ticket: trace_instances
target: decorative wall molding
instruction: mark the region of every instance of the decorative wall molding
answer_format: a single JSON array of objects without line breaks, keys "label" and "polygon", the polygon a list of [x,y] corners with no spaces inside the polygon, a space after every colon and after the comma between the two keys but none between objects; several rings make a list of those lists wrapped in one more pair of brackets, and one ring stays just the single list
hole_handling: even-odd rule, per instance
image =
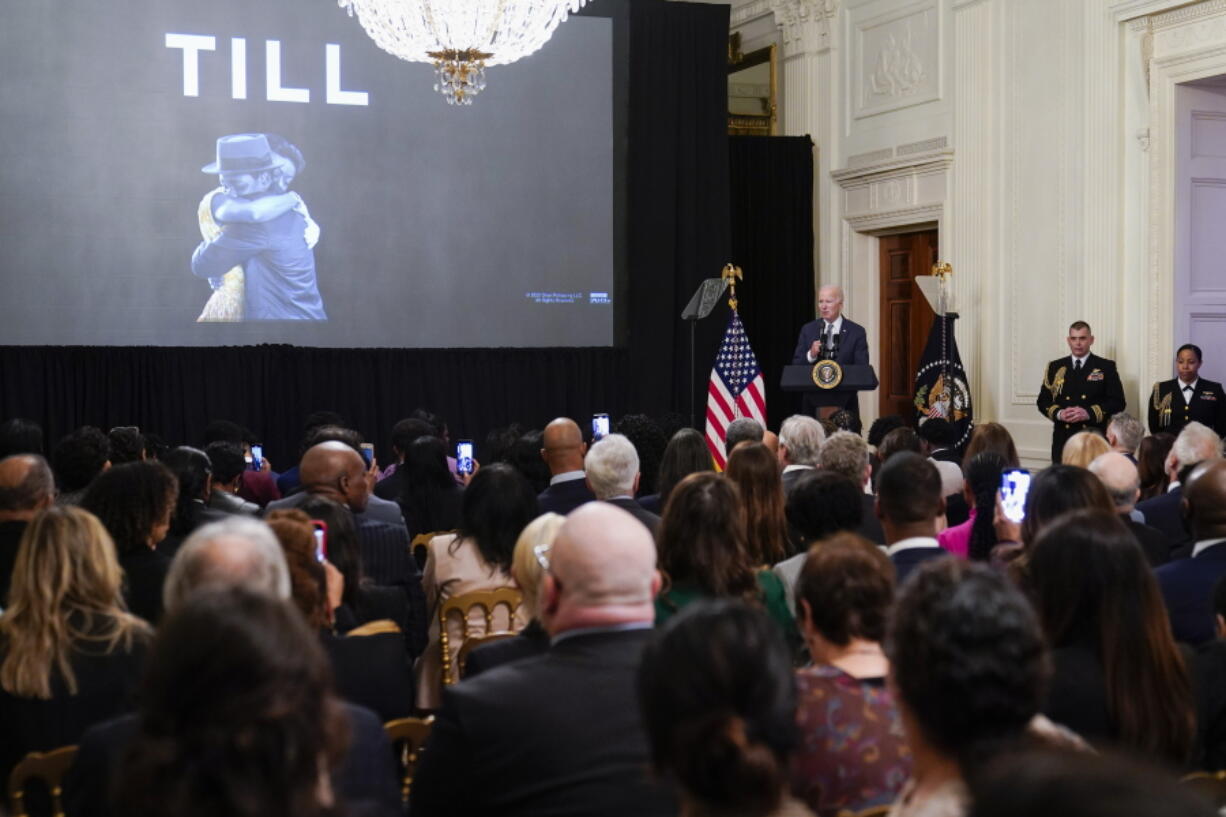
[{"label": "decorative wall molding", "polygon": [[884,148],[884,149],[858,154],[848,157],[848,166],[852,168],[870,166],[894,158],[894,150],[891,148]]},{"label": "decorative wall molding", "polygon": [[845,189],[858,181],[872,176],[884,178],[894,175],[916,172],[922,169],[948,169],[952,164],[954,154],[952,150],[944,150],[929,154],[896,159],[858,167],[850,167],[830,172],[831,177]]},{"label": "decorative wall molding", "polygon": [[809,53],[817,53],[827,50],[831,47],[833,35],[833,21],[838,13],[840,0],[769,0],[770,9],[774,13],[776,22],[783,32],[784,58]]},{"label": "decorative wall molding", "polygon": [[939,203],[913,207],[906,207],[893,210],[887,210],[847,217],[846,221],[855,232],[868,233],[886,229],[939,222],[944,214],[944,203]]},{"label": "decorative wall molding", "polygon": [[1107,13],[1115,24],[1141,17],[1163,13],[1188,4],[1188,0],[1107,0]]},{"label": "decorative wall molding", "polygon": [[922,0],[869,19],[855,22],[853,29],[852,81],[853,117],[863,118],[935,100],[940,97],[941,81],[939,17],[936,0]]},{"label": "decorative wall molding", "polygon": [[906,156],[933,151],[942,150],[948,147],[948,137],[943,136],[935,138],[897,146],[896,152],[898,156]]},{"label": "decorative wall molding", "polygon": [[1151,15],[1153,27],[1157,30],[1186,25],[1188,23],[1226,13],[1226,0],[1202,0],[1202,2],[1195,3],[1168,11]]},{"label": "decorative wall molding", "polygon": [[771,0],[750,0],[752,1],[733,7],[730,13],[730,29],[734,30],[755,20],[772,13]]}]

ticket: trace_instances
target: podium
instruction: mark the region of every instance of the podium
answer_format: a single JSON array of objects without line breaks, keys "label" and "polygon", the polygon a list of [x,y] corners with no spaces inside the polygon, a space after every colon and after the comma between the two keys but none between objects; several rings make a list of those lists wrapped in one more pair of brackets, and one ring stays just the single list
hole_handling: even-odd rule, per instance
[{"label": "podium", "polygon": [[839,364],[830,360],[820,360],[812,364],[788,365],[783,368],[780,385],[784,391],[801,392],[807,395],[809,403],[819,407],[818,417],[825,418],[846,406],[850,393],[877,389],[879,382],[871,365]]}]

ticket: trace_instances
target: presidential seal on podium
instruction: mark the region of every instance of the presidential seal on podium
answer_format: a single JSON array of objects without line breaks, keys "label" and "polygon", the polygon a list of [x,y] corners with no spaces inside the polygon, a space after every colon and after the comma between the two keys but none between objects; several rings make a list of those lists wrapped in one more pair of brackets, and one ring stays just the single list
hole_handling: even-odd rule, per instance
[{"label": "presidential seal on podium", "polygon": [[829,359],[816,361],[812,369],[812,379],[816,387],[827,390],[837,388],[843,380],[843,370],[839,363]]}]

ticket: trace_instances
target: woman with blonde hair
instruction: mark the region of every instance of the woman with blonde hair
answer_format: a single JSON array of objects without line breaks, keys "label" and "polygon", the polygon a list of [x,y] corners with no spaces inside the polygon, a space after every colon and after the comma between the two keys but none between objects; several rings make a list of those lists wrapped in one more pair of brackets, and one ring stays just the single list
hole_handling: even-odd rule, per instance
[{"label": "woman with blonde hair", "polygon": [[511,569],[512,576],[523,595],[522,608],[529,621],[517,636],[479,646],[468,655],[465,667],[465,677],[470,677],[496,666],[543,653],[549,646],[549,636],[540,622],[538,608],[540,586],[544,573],[542,558],[551,546],[565,520],[564,516],[550,512],[538,517],[526,526],[516,542]]},{"label": "woman with blonde hair", "polygon": [[123,577],[110,535],[96,517],[78,507],[56,505],[37,514],[25,530],[17,552],[7,606],[0,618],[0,723],[4,723],[4,739],[0,741],[0,779],[6,779],[12,767],[27,753],[76,743],[87,728],[130,709],[131,692],[136,688],[152,632],[148,624],[126,610],[122,596]]},{"label": "woman with blonde hair", "polygon": [[1087,468],[1092,461],[1100,455],[1111,451],[1110,445],[1104,437],[1094,432],[1083,431],[1075,434],[1066,441],[1062,451],[1061,464]]}]

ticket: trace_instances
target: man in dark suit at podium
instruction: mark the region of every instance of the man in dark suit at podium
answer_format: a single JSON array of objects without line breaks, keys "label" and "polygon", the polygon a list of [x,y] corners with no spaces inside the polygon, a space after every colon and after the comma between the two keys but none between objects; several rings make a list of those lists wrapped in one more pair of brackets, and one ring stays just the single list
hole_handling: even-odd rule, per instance
[{"label": "man in dark suit at podium", "polygon": [[[823,359],[831,359],[842,365],[866,365],[870,362],[865,328],[841,315],[844,298],[843,290],[839,286],[828,285],[820,288],[818,296],[818,306],[819,318],[802,326],[792,363],[800,365],[811,364]],[[835,410],[843,408],[858,414],[858,393],[849,391],[845,396],[823,395],[826,399],[843,399],[844,403],[834,406]],[[817,396],[806,393],[804,400],[804,413],[813,415],[818,407]]]}]

